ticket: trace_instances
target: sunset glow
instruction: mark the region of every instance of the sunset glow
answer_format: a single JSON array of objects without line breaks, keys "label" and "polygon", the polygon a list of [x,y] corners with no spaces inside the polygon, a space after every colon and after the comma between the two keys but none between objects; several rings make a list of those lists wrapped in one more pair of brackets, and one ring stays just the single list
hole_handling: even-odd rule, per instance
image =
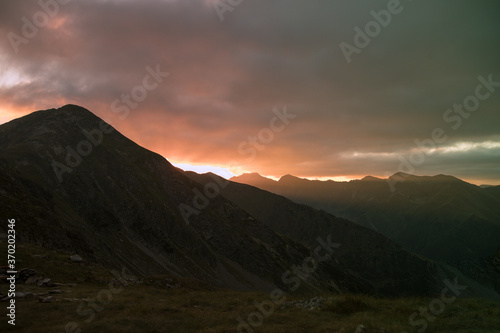
[{"label": "sunset glow", "polygon": [[[23,17],[30,19],[43,10],[37,2],[7,2],[0,14],[0,31],[6,37],[0,40],[0,124],[40,109],[56,108],[69,103],[83,106],[109,122],[126,136],[184,169],[215,173],[227,177],[247,172],[257,172],[277,179],[286,173],[310,179],[350,180],[369,175],[384,177],[406,167],[413,173],[424,175],[445,173],[476,183],[500,184],[499,93],[496,89],[500,80],[499,52],[492,42],[500,28],[498,19],[484,6],[451,3],[453,12],[426,2],[405,3],[405,10],[348,62],[339,44],[353,42],[355,27],[372,18],[369,13],[387,6],[385,1],[360,5],[349,2],[315,2],[314,6],[300,2],[243,2],[223,15],[215,9],[213,1],[152,0],[148,1],[125,1],[118,6],[112,1],[76,1],[60,6],[48,22],[27,37],[23,37]],[[446,141],[421,147],[417,143],[431,141],[434,129],[441,129]],[[474,111],[456,109],[454,105],[467,103]],[[275,110],[285,110],[291,118],[277,117]],[[23,43],[12,39],[13,34],[24,38]],[[405,165],[412,158],[423,162]],[[422,17],[426,17],[426,29],[421,28]],[[477,91],[486,98],[475,101]]]}]

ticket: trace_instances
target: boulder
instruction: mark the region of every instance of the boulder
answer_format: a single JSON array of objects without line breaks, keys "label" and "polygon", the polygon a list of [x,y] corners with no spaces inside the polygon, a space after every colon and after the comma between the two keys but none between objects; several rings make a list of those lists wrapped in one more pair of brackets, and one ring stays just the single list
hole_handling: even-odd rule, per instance
[{"label": "boulder", "polygon": [[365,329],[364,325],[358,325],[357,329],[356,327],[355,333],[361,333],[366,332],[366,327]]},{"label": "boulder", "polygon": [[39,300],[40,303],[49,303],[54,301],[54,297],[52,296],[49,296],[45,297],[40,297]]},{"label": "boulder", "polygon": [[20,270],[19,270],[16,275],[16,282],[20,283],[24,283],[32,276],[36,275],[36,271],[33,269],[28,268],[24,268]]},{"label": "boulder", "polygon": [[39,280],[44,279],[41,277],[36,275],[32,275],[34,276],[30,276],[27,280],[26,278],[25,284],[37,284]]},{"label": "boulder", "polygon": [[53,282],[52,282],[50,278],[43,278],[45,279],[40,279],[37,283],[38,286],[41,287],[51,287],[55,286]]},{"label": "boulder", "polygon": [[50,289],[49,294],[61,294],[64,292],[60,290],[51,290]]},{"label": "boulder", "polygon": [[82,262],[83,260],[83,259],[80,255],[76,254],[71,256],[70,255],[70,260],[73,262]]},{"label": "boulder", "polygon": [[32,297],[34,295],[30,292],[20,292],[16,291],[15,293],[15,297],[16,299],[19,298],[27,298],[27,299]]}]

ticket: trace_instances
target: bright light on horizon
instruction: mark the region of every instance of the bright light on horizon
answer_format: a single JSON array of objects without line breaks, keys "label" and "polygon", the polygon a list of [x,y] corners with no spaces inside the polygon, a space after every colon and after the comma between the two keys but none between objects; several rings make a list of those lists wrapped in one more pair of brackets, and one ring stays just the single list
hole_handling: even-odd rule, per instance
[{"label": "bright light on horizon", "polygon": [[353,180],[362,178],[363,177],[344,176],[326,176],[322,177],[304,177],[307,179],[313,180],[326,181],[331,180],[337,182],[347,182]]},{"label": "bright light on horizon", "polygon": [[[7,106],[2,106],[0,109],[0,125],[4,124],[18,118],[23,115],[22,110],[17,112],[13,109]],[[31,113],[28,111],[26,111],[26,114]]]},{"label": "bright light on horizon", "polygon": [[[236,176],[239,176],[246,173],[251,173],[249,172],[240,172],[236,173],[231,171],[227,168],[209,165],[201,165],[185,163],[179,163],[170,161],[171,164],[185,171],[191,171],[195,172],[199,174],[212,173],[216,174],[226,179],[229,179]],[[314,180],[326,181],[330,180],[339,182],[343,182],[352,180],[356,179],[360,179],[359,177],[347,176],[341,176],[319,177],[306,177],[296,176],[299,178]],[[263,177],[277,181],[282,177],[280,176],[275,176],[263,175],[258,173]]]},{"label": "bright light on horizon", "polygon": [[235,176],[235,174],[227,169],[228,168],[219,167],[208,165],[196,165],[185,163],[177,163],[170,161],[171,164],[185,171],[192,171],[201,174],[208,173],[210,172],[220,176],[226,179],[229,179]]},{"label": "bright light on horizon", "polygon": [[[228,168],[214,166],[210,165],[196,165],[187,163],[183,163],[169,162],[179,168],[185,171],[192,171],[201,174],[208,173],[210,172],[218,175],[226,179],[239,176],[246,173],[252,173],[249,171],[235,173],[230,171]],[[346,176],[321,176],[317,177],[311,176],[308,177],[292,175],[296,177],[304,179],[322,181],[348,182],[352,180],[358,180],[363,178],[366,176],[352,176],[354,175]],[[478,186],[482,184],[487,184],[495,186],[500,184],[486,180],[459,178],[467,182]],[[265,175],[258,173],[263,177],[276,181],[280,180],[281,176],[273,176]],[[385,177],[380,177],[374,176],[378,178],[385,179]],[[420,176],[425,176],[423,175],[417,175]]]}]

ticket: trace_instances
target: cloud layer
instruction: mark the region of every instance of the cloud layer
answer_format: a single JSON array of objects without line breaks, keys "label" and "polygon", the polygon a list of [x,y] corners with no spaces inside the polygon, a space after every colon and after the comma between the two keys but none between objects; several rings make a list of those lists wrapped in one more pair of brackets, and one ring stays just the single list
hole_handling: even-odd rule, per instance
[{"label": "cloud layer", "polygon": [[[409,164],[417,174],[447,173],[476,182],[500,183],[500,87],[496,87],[473,111],[453,112],[453,104],[463,104],[469,96],[475,96],[479,76],[500,83],[500,22],[496,15],[500,7],[497,1],[400,1],[350,1],[246,0],[222,14],[223,22],[214,6],[219,1],[197,0],[88,0],[7,1],[0,12],[0,74],[0,122],[34,111],[70,103],[82,105],[109,121],[131,139],[173,161],[224,167],[233,162],[242,171],[257,171],[265,175],[278,176],[288,173],[306,177],[384,175],[395,172]],[[343,42],[355,47],[355,26],[364,32],[368,24],[369,44],[352,53],[349,64],[339,46]],[[142,88],[147,68],[157,68],[170,74],[144,97]],[[272,131],[273,110],[285,108],[296,117],[281,131]],[[429,142],[435,129],[441,129],[447,140],[421,148],[417,142]],[[129,108],[127,113],[117,111],[117,105]],[[389,7],[399,10],[388,19]],[[375,16],[384,22],[376,29]]]}]

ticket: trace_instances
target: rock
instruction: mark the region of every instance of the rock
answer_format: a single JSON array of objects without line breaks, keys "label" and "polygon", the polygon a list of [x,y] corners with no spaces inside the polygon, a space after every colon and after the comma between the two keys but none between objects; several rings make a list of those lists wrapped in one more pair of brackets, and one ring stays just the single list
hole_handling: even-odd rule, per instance
[{"label": "rock", "polygon": [[36,275],[32,275],[34,276],[30,276],[25,282],[25,284],[36,284],[39,280],[43,279],[42,278]]},{"label": "rock", "polygon": [[366,327],[365,329],[364,325],[360,325],[356,328],[355,333],[361,333],[366,332]]},{"label": "rock", "polygon": [[50,282],[52,280],[49,278],[41,278],[37,283],[38,286],[43,286],[45,284]]},{"label": "rock", "polygon": [[20,292],[16,291],[15,293],[15,297],[16,299],[19,298],[25,298],[27,299],[32,297],[34,295],[30,292]]},{"label": "rock", "polygon": [[178,288],[180,287],[180,283],[176,283],[175,285],[167,284],[166,283],[165,288],[169,289]]},{"label": "rock", "polygon": [[51,290],[50,289],[49,294],[61,294],[64,292],[60,290]]},{"label": "rock", "polygon": [[84,300],[80,298],[63,298],[60,300],[70,302],[81,302]]},{"label": "rock", "polygon": [[45,278],[38,281],[37,284],[40,287],[53,287],[54,285],[50,278]]},{"label": "rock", "polygon": [[76,254],[71,256],[70,255],[70,260],[74,262],[82,262],[83,260],[83,259],[80,255]]},{"label": "rock", "polygon": [[54,297],[52,296],[49,296],[45,297],[40,297],[39,300],[40,303],[49,303],[54,301]]},{"label": "rock", "polygon": [[44,293],[34,293],[33,295],[39,298],[42,297],[44,297],[50,295],[46,292]]},{"label": "rock", "polygon": [[16,282],[20,283],[24,283],[32,276],[36,275],[36,271],[34,269],[24,268],[20,270],[19,270],[17,274],[16,275]]}]

